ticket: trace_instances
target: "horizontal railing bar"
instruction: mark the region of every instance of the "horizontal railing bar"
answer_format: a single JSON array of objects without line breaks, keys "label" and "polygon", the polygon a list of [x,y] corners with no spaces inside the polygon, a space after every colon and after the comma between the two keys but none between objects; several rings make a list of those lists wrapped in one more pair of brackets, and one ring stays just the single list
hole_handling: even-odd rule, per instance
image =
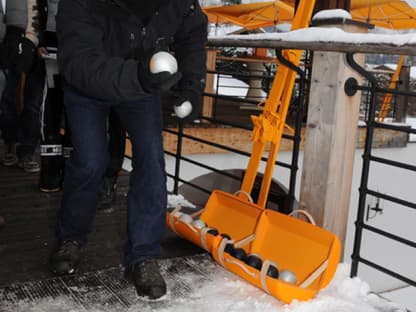
[{"label": "horizontal railing bar", "polygon": [[413,286],[416,286],[416,281],[409,279],[409,278],[395,272],[386,268],[376,264],[368,260],[361,257],[358,257],[358,261],[363,263],[375,269],[393,277],[406,283]]},{"label": "horizontal railing bar", "polygon": [[410,208],[416,209],[416,204],[411,202],[400,199],[386,194],[381,193],[368,189],[367,189],[366,193],[370,195],[384,199],[401,205],[406,206]]},{"label": "horizontal railing bar", "polygon": [[407,239],[390,233],[377,228],[369,225],[367,224],[363,224],[360,226],[365,229],[372,232],[376,233],[392,240],[396,241],[414,248],[416,248],[416,242],[411,241]]},{"label": "horizontal railing bar", "polygon": [[395,125],[386,123],[374,122],[374,126],[378,128],[382,128],[392,130],[410,133],[416,134],[416,129],[410,127],[410,125]]},{"label": "horizontal railing bar", "polygon": [[416,166],[409,164],[396,161],[389,159],[384,158],[375,156],[370,156],[370,160],[373,161],[380,163],[386,164],[391,166],[396,167],[403,169],[414,171],[416,172]]}]

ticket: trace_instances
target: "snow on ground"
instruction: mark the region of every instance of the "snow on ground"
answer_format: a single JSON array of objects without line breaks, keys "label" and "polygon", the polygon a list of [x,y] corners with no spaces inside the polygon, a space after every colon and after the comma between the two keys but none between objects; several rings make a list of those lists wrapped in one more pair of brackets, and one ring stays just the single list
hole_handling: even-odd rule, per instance
[{"label": "snow on ground", "polygon": [[195,208],[196,206],[192,203],[187,200],[181,195],[168,195],[168,207],[172,207],[174,208],[180,206],[180,207],[184,207]]},{"label": "snow on ground", "polygon": [[[193,289],[181,297],[173,298],[169,294],[156,305],[152,305],[148,308],[143,308],[143,302],[138,302],[128,308],[124,307],[108,305],[102,306],[95,306],[87,311],[93,312],[131,312],[136,311],[145,312],[149,311],[170,312],[265,312],[406,312],[404,308],[394,303],[385,300],[370,292],[369,285],[357,278],[348,277],[349,264],[340,264],[332,282],[313,299],[306,301],[294,301],[290,304],[284,304],[219,266],[215,267],[215,278],[207,280],[194,279],[192,274],[184,274],[180,279],[189,279],[189,283],[193,285]],[[26,302],[22,301],[11,307],[0,311],[9,312],[77,312],[86,311],[67,297],[40,299],[35,302]]]}]

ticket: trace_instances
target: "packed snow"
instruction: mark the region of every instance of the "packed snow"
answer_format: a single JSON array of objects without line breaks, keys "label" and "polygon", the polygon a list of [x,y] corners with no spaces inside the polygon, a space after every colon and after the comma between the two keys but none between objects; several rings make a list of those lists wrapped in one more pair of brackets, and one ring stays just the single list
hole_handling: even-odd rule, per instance
[{"label": "packed snow", "polygon": [[[349,264],[340,264],[332,282],[313,299],[301,302],[296,300],[289,304],[284,304],[273,297],[267,294],[219,266],[215,267],[215,279],[209,279],[205,281],[199,279],[195,280],[193,274],[185,274],[181,276],[181,280],[188,280],[187,283],[193,285],[193,289],[188,292],[183,296],[174,298],[170,293],[156,305],[143,309],[143,302],[138,301],[128,308],[119,306],[107,305],[102,306],[98,304],[87,311],[94,312],[130,312],[137,311],[144,312],[148,311],[171,312],[238,312],[376,312],[406,312],[405,308],[384,299],[372,293],[368,285],[358,278],[349,278]],[[68,297],[43,298],[34,302],[21,301],[12,306],[7,306],[3,312],[81,312],[86,310]]]},{"label": "packed snow", "polygon": [[[258,40],[294,42],[321,42],[326,43],[330,42],[339,43],[364,44],[380,44],[395,46],[413,45],[416,44],[416,33],[393,34],[371,33],[351,33],[335,27],[312,27],[292,31],[285,33],[265,33],[241,35],[227,35],[226,38],[232,40],[236,40],[243,39],[247,41],[252,40]],[[210,36],[210,38],[219,38],[222,36]]]},{"label": "packed snow", "polygon": [[168,197],[168,207],[172,207],[174,208],[180,206],[180,207],[184,207],[195,208],[196,206],[192,203],[187,200],[181,195],[179,194],[180,195],[169,194]]}]

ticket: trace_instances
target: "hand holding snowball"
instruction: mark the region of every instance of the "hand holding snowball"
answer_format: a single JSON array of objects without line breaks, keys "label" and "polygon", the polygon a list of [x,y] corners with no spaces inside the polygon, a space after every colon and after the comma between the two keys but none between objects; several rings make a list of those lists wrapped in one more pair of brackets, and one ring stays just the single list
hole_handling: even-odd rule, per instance
[{"label": "hand holding snowball", "polygon": [[138,74],[138,78],[144,91],[151,94],[159,95],[170,90],[174,85],[178,83],[182,76],[180,72],[176,72],[178,68],[176,59],[169,53],[164,51],[159,51],[153,55],[150,59],[139,63]]}]

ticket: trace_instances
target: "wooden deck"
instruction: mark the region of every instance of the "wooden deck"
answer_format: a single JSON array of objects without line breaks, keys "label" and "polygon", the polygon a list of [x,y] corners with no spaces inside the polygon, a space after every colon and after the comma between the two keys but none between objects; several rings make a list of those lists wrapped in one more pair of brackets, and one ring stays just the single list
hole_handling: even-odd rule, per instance
[{"label": "wooden deck", "polygon": [[[0,165],[0,215],[7,221],[4,227],[0,232],[0,288],[18,282],[37,281],[53,277],[49,270],[48,260],[54,241],[55,211],[60,204],[62,192],[48,194],[40,192],[37,187],[38,181],[38,174],[29,174],[16,167],[5,167]],[[93,229],[80,266],[80,273],[91,272],[121,266],[122,262],[122,251],[125,238],[126,204],[126,195],[128,188],[128,173],[123,173],[119,180],[117,204],[113,211],[98,211]],[[180,257],[204,252],[190,243],[167,231],[162,244],[163,248],[162,258]],[[3,155],[4,146],[0,143],[0,156]]]}]

